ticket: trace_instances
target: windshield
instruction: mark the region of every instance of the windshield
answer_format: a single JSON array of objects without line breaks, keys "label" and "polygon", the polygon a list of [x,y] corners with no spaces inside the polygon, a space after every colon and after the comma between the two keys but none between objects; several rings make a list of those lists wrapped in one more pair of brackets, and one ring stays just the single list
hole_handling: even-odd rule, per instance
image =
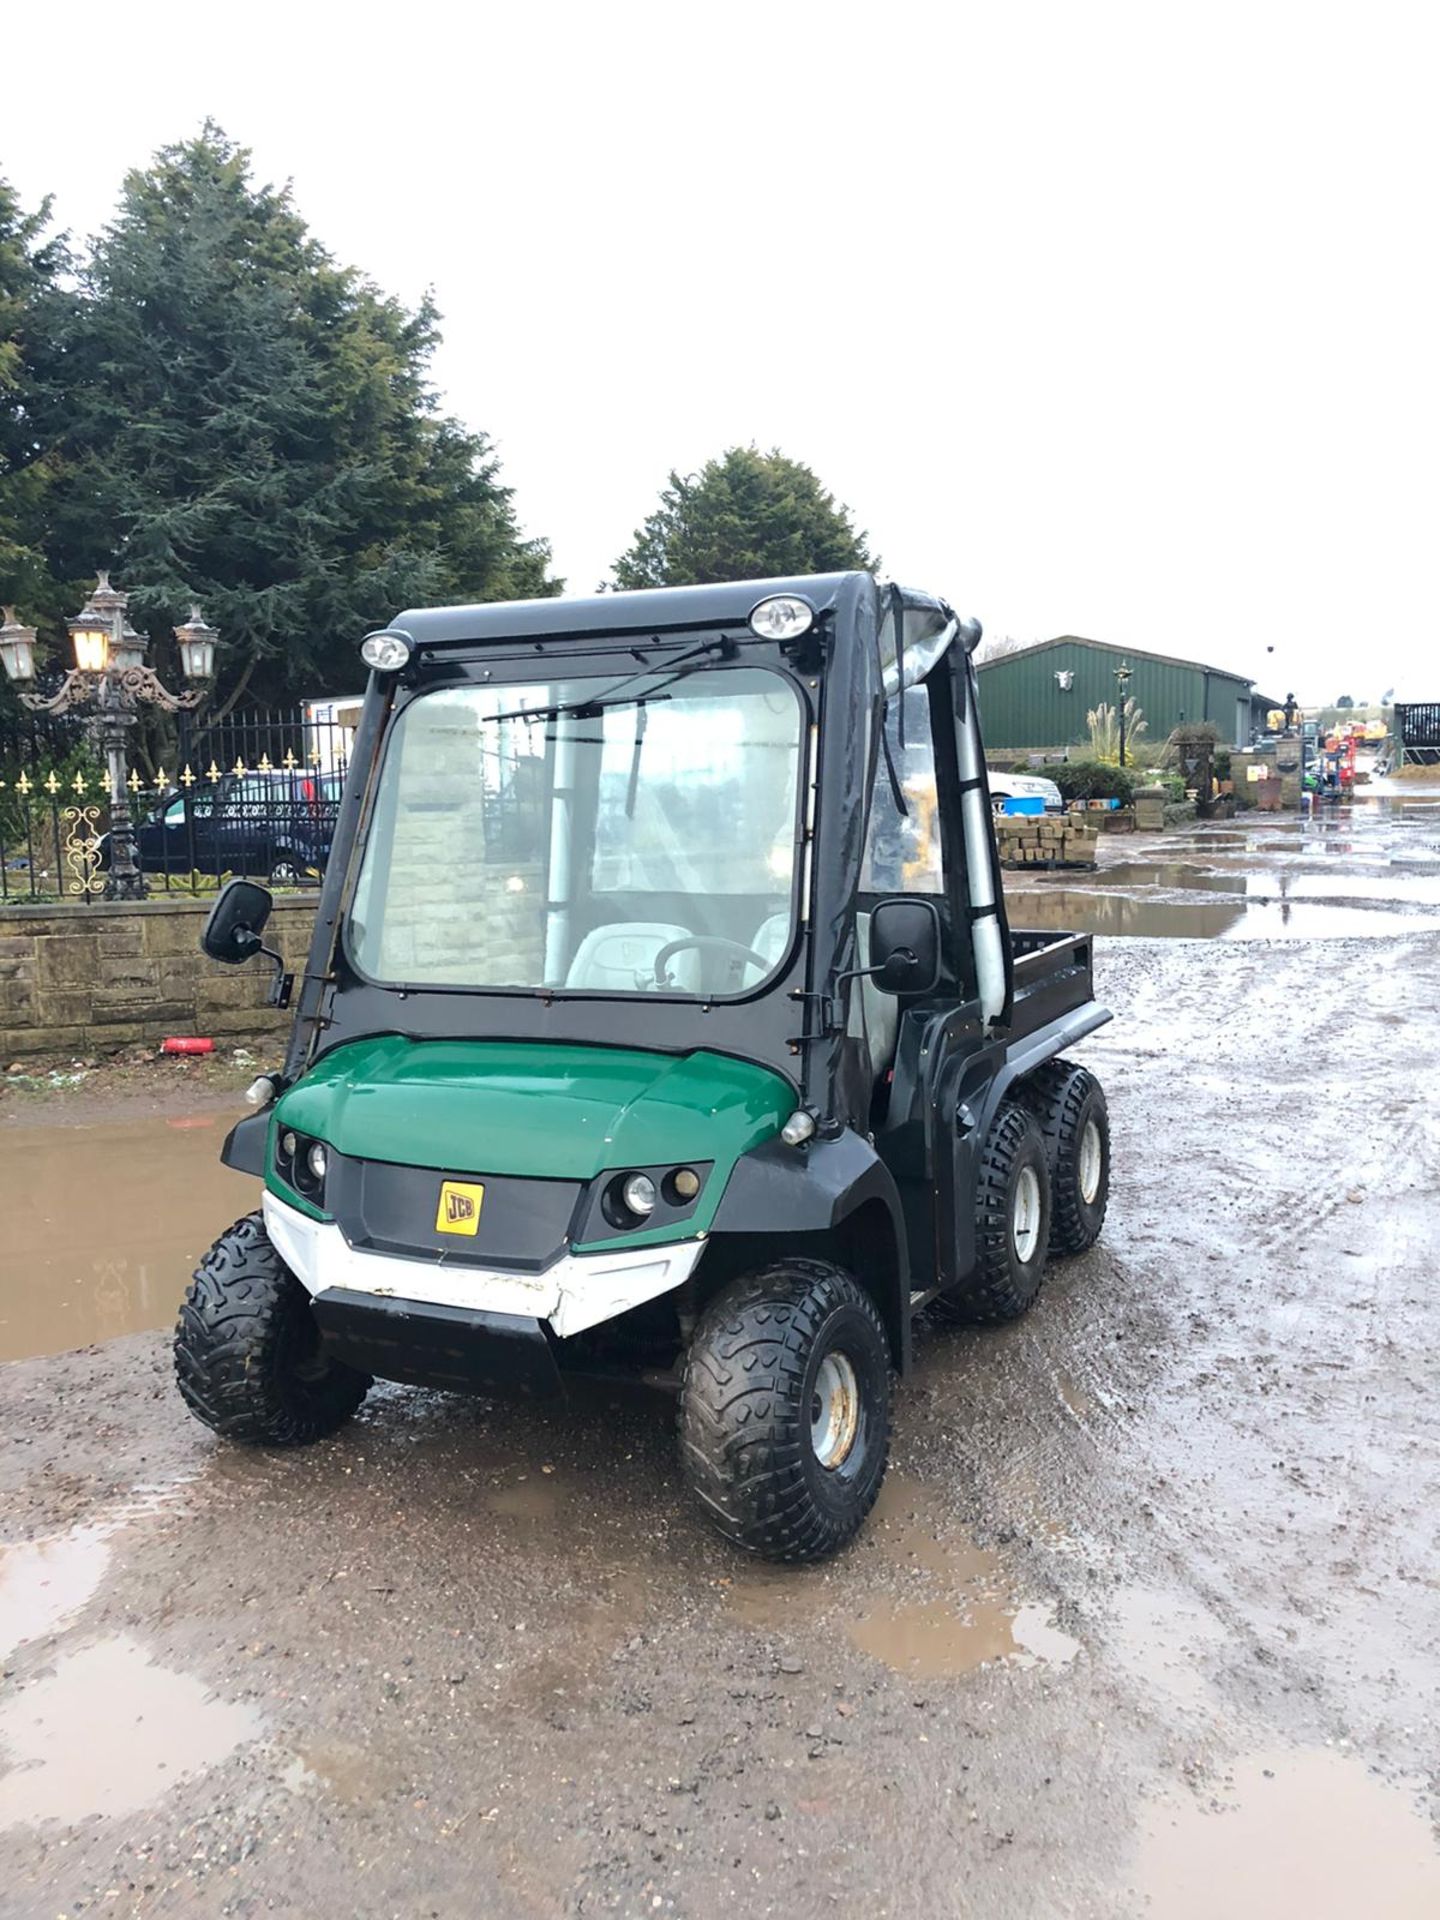
[{"label": "windshield", "polygon": [[387,747],[348,927],[349,956],[363,977],[387,984],[733,997],[761,987],[786,957],[793,932],[803,710],[787,679],[764,668],[702,666],[594,679],[447,689],[418,697],[397,718]]}]

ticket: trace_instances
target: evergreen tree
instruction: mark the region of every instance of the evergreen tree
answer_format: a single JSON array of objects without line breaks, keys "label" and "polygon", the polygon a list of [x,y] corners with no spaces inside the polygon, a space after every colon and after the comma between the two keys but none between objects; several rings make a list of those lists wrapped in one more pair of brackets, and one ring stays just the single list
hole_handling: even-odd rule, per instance
[{"label": "evergreen tree", "polygon": [[774,577],[878,566],[866,547],[866,534],[855,531],[847,508],[837,503],[810,468],[775,451],[763,454],[753,447],[733,447],[689,478],[672,471],[657,508],[639,529],[629,550],[615,563],[616,586],[628,588]]},{"label": "evergreen tree", "polygon": [[327,254],[295,210],[289,191],[254,184],[248,154],[209,122],[197,138],[163,149],[150,167],[126,178],[118,216],[96,244],[67,356],[65,453],[50,537],[56,562],[70,575],[108,563],[132,596],[132,618],[157,641],[156,660],[169,665],[167,633],[194,593],[222,632],[217,693],[220,703],[347,689],[357,682],[356,639],[407,604],[555,593],[544,542],[522,540],[489,443],[440,412],[428,375],[439,319],[428,297],[414,313]]},{"label": "evergreen tree", "polygon": [[52,412],[62,339],[72,303],[61,283],[69,263],[64,236],[46,237],[50,214],[48,199],[35,213],[25,214],[13,189],[0,178],[0,602],[15,602],[48,625],[65,610],[66,590],[51,574],[45,553],[49,499],[58,461],[45,419]]}]

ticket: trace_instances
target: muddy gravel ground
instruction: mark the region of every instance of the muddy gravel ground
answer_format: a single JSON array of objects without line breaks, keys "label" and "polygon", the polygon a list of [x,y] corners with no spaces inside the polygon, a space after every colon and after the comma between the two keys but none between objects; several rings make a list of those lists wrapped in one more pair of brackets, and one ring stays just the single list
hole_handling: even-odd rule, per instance
[{"label": "muddy gravel ground", "polygon": [[[826,1914],[1260,1919],[1440,1915],[1436,1838],[1437,1590],[1440,933],[1400,928],[1382,938],[1101,941],[1102,990],[1119,1017],[1080,1050],[1110,1091],[1117,1147],[1111,1218],[1099,1249],[1054,1269],[1032,1315],[1000,1333],[923,1330],[916,1371],[900,1392],[892,1471],[872,1525],[851,1551],[821,1570],[773,1571],[741,1562],[692,1515],[678,1475],[666,1400],[596,1389],[549,1411],[381,1387],[336,1439],[288,1456],[229,1450],[188,1418],[172,1388],[165,1335],[142,1331],[0,1369],[0,1913],[338,1916]],[[24,1120],[1,1131],[10,1256],[36,1216],[35,1262],[59,1233],[108,1243],[120,1326],[166,1318],[188,1240],[249,1204],[247,1183],[213,1168],[216,1114],[174,1131],[147,1108],[149,1145],[96,1221],[84,1142],[26,1161]],[[154,1284],[137,1309],[131,1247],[145,1243]]]}]

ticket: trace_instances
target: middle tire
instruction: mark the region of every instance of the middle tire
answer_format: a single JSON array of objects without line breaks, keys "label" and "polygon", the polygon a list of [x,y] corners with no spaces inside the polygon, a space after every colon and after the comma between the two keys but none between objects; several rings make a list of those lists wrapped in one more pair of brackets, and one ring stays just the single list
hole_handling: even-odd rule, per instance
[{"label": "middle tire", "polygon": [[777,1562],[811,1562],[833,1554],[856,1534],[873,1505],[886,1469],[890,1436],[891,1369],[888,1340],[874,1303],[851,1275],[827,1262],[798,1258],[781,1261],[731,1283],[706,1307],[685,1355],[679,1406],[680,1451],[689,1482],[712,1524],[736,1546]]},{"label": "middle tire", "polygon": [[1034,1116],[1023,1106],[1011,1102],[1000,1108],[979,1158],[975,1180],[975,1265],[969,1275],[933,1301],[931,1311],[942,1319],[973,1324],[998,1324],[1018,1318],[1033,1304],[1042,1283],[1050,1235],[1051,1187],[1046,1145]]}]

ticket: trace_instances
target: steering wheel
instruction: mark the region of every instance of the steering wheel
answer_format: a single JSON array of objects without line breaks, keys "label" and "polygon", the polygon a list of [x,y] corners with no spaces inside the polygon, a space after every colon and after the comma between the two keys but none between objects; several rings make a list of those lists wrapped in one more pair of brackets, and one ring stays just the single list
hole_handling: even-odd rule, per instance
[{"label": "steering wheel", "polygon": [[724,950],[758,966],[764,975],[773,970],[775,962],[741,943],[721,936],[693,935],[671,941],[658,951],[654,965],[654,978],[657,989],[671,984],[667,963],[680,951],[691,949],[706,951]]}]

